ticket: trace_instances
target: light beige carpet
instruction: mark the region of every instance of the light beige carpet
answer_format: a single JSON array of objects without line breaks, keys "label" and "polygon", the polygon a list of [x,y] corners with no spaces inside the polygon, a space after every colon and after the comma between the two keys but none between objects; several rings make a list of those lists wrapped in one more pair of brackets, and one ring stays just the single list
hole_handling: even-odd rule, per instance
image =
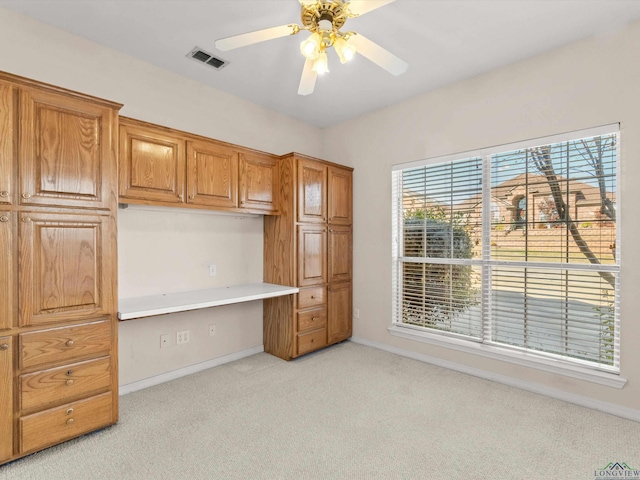
[{"label": "light beige carpet", "polygon": [[549,398],[433,366],[360,345],[346,342],[288,363],[264,353],[121,397],[120,424],[0,467],[1,480],[238,479],[338,479],[593,480],[595,471],[614,461],[640,469],[640,424]]}]

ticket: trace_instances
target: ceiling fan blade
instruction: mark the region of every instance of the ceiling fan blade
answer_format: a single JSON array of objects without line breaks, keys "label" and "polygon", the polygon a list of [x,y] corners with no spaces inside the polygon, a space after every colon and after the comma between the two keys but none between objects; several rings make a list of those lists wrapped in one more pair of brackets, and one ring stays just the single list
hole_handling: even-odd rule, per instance
[{"label": "ceiling fan blade", "polygon": [[353,34],[347,41],[357,47],[355,51],[395,76],[403,74],[408,69],[408,64],[396,56],[372,41],[360,34]]},{"label": "ceiling fan blade", "polygon": [[307,59],[305,62],[299,86],[298,95],[306,95],[311,94],[314,90],[315,85],[317,77],[317,73],[312,69],[315,61]]},{"label": "ceiling fan blade", "polygon": [[215,47],[221,51],[225,51],[253,44],[290,35],[296,34],[300,30],[297,25],[289,24],[247,33],[219,39],[215,41]]},{"label": "ceiling fan blade", "polygon": [[349,12],[355,15],[360,16],[365,14],[371,11],[384,6],[391,3],[395,2],[397,0],[352,0],[348,2],[348,8]]}]

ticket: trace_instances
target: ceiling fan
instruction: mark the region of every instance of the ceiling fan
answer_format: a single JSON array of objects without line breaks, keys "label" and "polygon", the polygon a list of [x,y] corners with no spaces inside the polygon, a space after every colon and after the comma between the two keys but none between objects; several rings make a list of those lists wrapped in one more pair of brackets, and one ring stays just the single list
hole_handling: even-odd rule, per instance
[{"label": "ceiling fan", "polygon": [[382,47],[358,33],[351,31],[344,32],[340,30],[348,19],[360,16],[391,3],[396,0],[299,0],[302,6],[301,20],[303,25],[289,24],[219,39],[215,41],[216,48],[225,51],[269,40],[296,34],[304,29],[312,33],[300,46],[301,52],[306,58],[298,91],[298,95],[307,95],[313,92],[318,74],[328,73],[326,49],[334,47],[342,64],[349,61],[358,53],[392,74],[397,76],[405,72],[408,64]]}]

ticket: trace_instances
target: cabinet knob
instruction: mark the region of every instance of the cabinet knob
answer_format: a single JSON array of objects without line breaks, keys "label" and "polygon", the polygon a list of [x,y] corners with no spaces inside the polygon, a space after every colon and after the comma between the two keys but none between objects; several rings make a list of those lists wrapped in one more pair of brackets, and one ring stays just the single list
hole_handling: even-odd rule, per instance
[{"label": "cabinet knob", "polygon": [[309,298],[314,299],[317,297],[314,295],[313,295]]},{"label": "cabinet knob", "polygon": [[24,223],[27,223],[31,222],[31,218],[26,216],[21,218]]},{"label": "cabinet knob", "polygon": [[64,344],[69,347],[70,347],[74,345],[74,341],[73,340],[69,340]]},{"label": "cabinet knob", "polygon": [[22,196],[24,199],[28,199],[31,198],[32,195],[29,193],[23,193]]},{"label": "cabinet knob", "polygon": [[1,198],[5,198],[9,196],[9,192],[7,191],[0,191],[0,196]]},{"label": "cabinet knob", "polygon": [[318,320],[318,317],[312,317],[312,322],[314,322]]},{"label": "cabinet knob", "polygon": [[74,382],[74,380],[73,379],[69,379],[64,383],[68,386],[71,386]]},{"label": "cabinet knob", "polygon": [[6,343],[2,344],[0,344],[0,350],[7,350],[9,349],[9,345]]},{"label": "cabinet knob", "polygon": [[0,216],[0,222],[7,222],[9,221],[9,217],[5,215],[1,215],[3,216]]},{"label": "cabinet knob", "polygon": [[193,195],[189,195],[188,199],[190,200],[194,200],[195,196]]},{"label": "cabinet knob", "polygon": [[183,200],[184,198],[183,194],[179,194],[178,196],[179,200]]},{"label": "cabinet knob", "polygon": [[314,343],[315,341],[316,340],[312,338],[310,343]]},{"label": "cabinet knob", "polygon": [[74,423],[74,419],[73,418],[69,418],[66,422],[67,425],[72,425]]},{"label": "cabinet knob", "polygon": [[72,408],[70,408],[66,410],[66,414],[69,415],[71,415],[74,411],[74,409]]}]

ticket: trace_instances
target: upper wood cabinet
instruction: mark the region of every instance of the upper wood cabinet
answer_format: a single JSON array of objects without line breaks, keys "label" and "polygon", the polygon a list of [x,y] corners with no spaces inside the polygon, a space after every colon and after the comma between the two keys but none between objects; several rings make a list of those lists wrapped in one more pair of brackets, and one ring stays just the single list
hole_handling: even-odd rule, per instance
[{"label": "upper wood cabinet", "polygon": [[112,225],[113,217],[98,215],[68,215],[49,213],[22,212],[19,219],[19,251],[18,256],[20,268],[19,285],[21,295],[19,299],[19,311],[20,326],[40,325],[55,322],[92,318],[113,313],[114,286],[113,277],[116,273],[112,267],[115,256]]},{"label": "upper wood cabinet", "polygon": [[298,222],[326,223],[327,218],[327,168],[326,164],[316,161],[303,158],[298,160]]},{"label": "upper wood cabinet", "polygon": [[117,186],[116,181],[117,163],[113,140],[117,134],[115,130],[117,123],[117,109],[107,104],[46,90],[25,88],[20,90],[19,99],[20,134],[19,139],[19,175],[20,181],[19,204],[24,205],[37,205],[109,209],[115,207]]},{"label": "upper wood cabinet", "polygon": [[238,156],[237,152],[223,144],[211,141],[187,141],[187,177],[188,203],[198,205],[217,207],[238,207]]},{"label": "upper wood cabinet", "polygon": [[120,130],[120,151],[119,196],[128,199],[134,199],[152,202],[162,202],[180,204],[184,203],[185,167],[185,142],[181,136],[156,126],[149,126],[121,117]]},{"label": "upper wood cabinet", "polygon": [[14,179],[15,152],[14,148],[15,130],[14,87],[8,83],[0,82],[0,173],[0,205],[5,204],[9,204],[13,203],[14,191],[13,185]]},{"label": "upper wood cabinet", "polygon": [[15,217],[13,213],[0,210],[0,289],[3,293],[3,297],[0,303],[0,330],[10,328],[14,323],[14,304],[15,298],[14,275],[14,263],[13,258],[14,254],[13,243],[15,226],[13,220]]},{"label": "upper wood cabinet", "polygon": [[12,415],[9,413],[13,411],[13,359],[14,353],[12,336],[0,337],[0,440],[0,463],[11,458],[13,454],[13,426],[14,420]]},{"label": "upper wood cabinet", "polygon": [[350,281],[352,277],[352,231],[350,227],[346,226],[329,226],[329,237],[328,276],[328,282],[335,282]]},{"label": "upper wood cabinet", "polygon": [[337,168],[332,166],[328,170],[328,222],[331,224],[348,225],[352,225],[352,169]]},{"label": "upper wood cabinet", "polygon": [[239,156],[240,172],[240,208],[256,210],[266,213],[276,213],[278,209],[277,195],[279,187],[279,167],[277,157],[265,154],[254,152],[241,152]]}]

